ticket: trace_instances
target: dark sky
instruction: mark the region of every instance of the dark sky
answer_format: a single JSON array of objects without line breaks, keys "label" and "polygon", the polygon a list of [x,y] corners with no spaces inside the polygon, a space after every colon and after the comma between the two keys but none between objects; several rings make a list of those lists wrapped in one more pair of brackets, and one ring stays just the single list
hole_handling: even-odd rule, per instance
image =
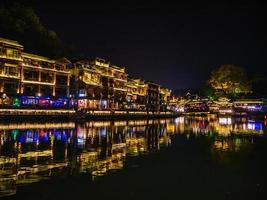
[{"label": "dark sky", "polygon": [[31,3],[40,17],[43,24],[50,29],[55,30],[63,41],[74,43],[79,47],[81,52],[91,58],[96,56],[104,58],[116,64],[125,66],[129,74],[151,80],[173,89],[188,88],[199,88],[209,76],[210,72],[221,64],[236,64],[244,67],[251,73],[266,73],[267,61],[266,52],[267,38],[266,5],[243,3],[235,4],[227,3],[199,4],[189,3],[185,4],[163,3],[166,1],[151,3],[133,2],[125,1],[114,3],[101,2],[97,3],[76,0],[68,3],[48,3],[51,1],[39,1],[39,3]]}]

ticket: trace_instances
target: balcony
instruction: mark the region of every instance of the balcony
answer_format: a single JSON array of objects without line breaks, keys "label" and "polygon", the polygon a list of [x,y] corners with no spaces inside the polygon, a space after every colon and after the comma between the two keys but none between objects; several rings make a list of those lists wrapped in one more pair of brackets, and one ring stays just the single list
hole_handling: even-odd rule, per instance
[{"label": "balcony", "polygon": [[4,54],[0,54],[0,58],[9,59],[9,60],[22,61],[22,58],[21,57],[7,56]]},{"label": "balcony", "polygon": [[5,63],[3,67],[2,65],[0,68],[0,75],[1,77],[14,78],[19,79],[20,77],[20,75],[19,70],[17,65]]},{"label": "balcony", "polygon": [[127,82],[127,77],[124,75],[118,74],[114,74],[114,80],[123,81],[123,82]]},{"label": "balcony", "polygon": [[127,92],[127,89],[118,87],[114,87],[113,89],[116,90]]},{"label": "balcony", "polygon": [[107,63],[96,60],[95,60],[94,64],[98,66],[104,67],[108,68],[109,66],[109,64]]}]

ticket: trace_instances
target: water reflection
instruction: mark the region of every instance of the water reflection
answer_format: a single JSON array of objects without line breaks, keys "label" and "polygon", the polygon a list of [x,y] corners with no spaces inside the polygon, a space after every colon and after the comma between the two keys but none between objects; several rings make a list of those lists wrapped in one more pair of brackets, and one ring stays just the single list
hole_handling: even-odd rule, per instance
[{"label": "water reflection", "polygon": [[153,120],[88,122],[83,124],[67,123],[27,124],[0,124],[0,196],[10,195],[15,194],[17,185],[35,182],[53,177],[74,175],[81,173],[87,173],[93,180],[98,177],[114,171],[122,169],[127,161],[127,157],[140,155],[149,153],[171,145],[170,135],[175,134],[186,134],[190,139],[190,135],[199,136],[206,136],[212,139],[212,151],[239,151],[242,145],[253,144],[254,138],[262,135],[265,131],[265,127],[264,123],[250,120],[243,118],[218,118],[211,116],[207,117],[181,117],[174,119]]}]

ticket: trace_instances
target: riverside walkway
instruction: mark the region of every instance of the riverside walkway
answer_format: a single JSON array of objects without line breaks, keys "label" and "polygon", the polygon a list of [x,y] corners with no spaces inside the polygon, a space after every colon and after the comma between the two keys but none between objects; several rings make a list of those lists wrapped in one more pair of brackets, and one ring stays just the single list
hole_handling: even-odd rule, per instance
[{"label": "riverside walkway", "polygon": [[69,109],[13,109],[0,109],[0,120],[9,119],[13,120],[20,119],[18,120],[29,119],[57,119],[64,120],[68,119],[72,120],[89,119],[102,119],[125,118],[141,118],[152,117],[150,118],[157,117],[174,117],[178,114],[171,112],[155,112],[139,111],[109,110],[99,110],[77,111]]}]

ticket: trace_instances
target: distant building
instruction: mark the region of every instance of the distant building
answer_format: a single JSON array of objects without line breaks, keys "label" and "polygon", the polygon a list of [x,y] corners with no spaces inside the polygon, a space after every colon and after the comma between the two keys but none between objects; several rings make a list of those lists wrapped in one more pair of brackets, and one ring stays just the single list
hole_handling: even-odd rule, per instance
[{"label": "distant building", "polygon": [[160,87],[160,97],[159,101],[160,107],[160,111],[166,111],[170,109],[169,104],[170,102],[171,90],[167,89],[169,88]]}]

